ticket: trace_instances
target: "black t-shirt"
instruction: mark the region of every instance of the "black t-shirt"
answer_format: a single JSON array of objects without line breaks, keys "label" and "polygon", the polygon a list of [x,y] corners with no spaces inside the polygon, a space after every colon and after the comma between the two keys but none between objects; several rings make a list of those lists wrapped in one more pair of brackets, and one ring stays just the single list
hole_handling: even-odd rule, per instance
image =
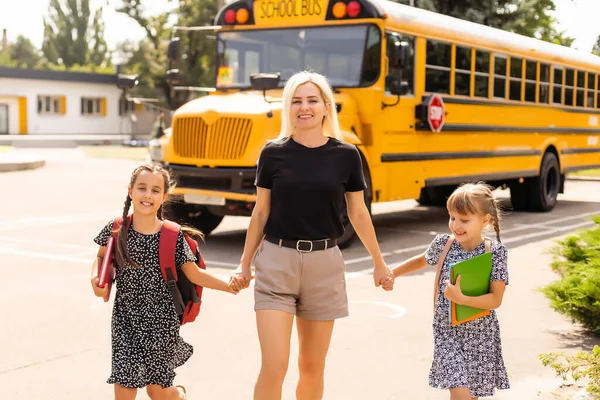
[{"label": "black t-shirt", "polygon": [[322,146],[311,148],[301,145],[291,138],[283,143],[269,142],[263,149],[259,158],[255,186],[271,189],[271,203],[270,214],[264,230],[265,234],[287,240],[316,240],[330,238],[338,238],[343,235],[344,229],[341,219],[344,203],[344,193],[366,190],[360,154],[355,146],[332,138]]}]

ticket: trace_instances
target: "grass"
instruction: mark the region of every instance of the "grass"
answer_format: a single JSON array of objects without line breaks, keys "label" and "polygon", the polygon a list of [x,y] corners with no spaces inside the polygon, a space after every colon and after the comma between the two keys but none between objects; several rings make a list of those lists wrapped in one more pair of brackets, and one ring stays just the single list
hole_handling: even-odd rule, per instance
[{"label": "grass", "polygon": [[128,159],[140,161],[145,161],[148,154],[148,149],[145,147],[134,147],[118,146],[82,146],[82,148],[87,157],[104,158],[111,158]]},{"label": "grass", "polygon": [[600,177],[600,169],[592,169],[588,170],[583,170],[572,173],[569,175],[578,176],[583,176]]}]

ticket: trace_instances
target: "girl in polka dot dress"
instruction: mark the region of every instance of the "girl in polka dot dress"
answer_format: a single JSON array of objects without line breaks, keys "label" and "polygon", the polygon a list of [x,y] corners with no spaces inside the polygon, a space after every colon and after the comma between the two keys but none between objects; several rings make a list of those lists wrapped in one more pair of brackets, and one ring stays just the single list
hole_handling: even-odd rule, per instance
[{"label": "girl in polka dot dress", "polygon": [[[148,164],[136,168],[132,174],[123,212],[124,221],[133,205],[133,217],[131,225],[127,230],[126,223],[121,226],[115,247],[116,273],[116,292],[112,320],[112,371],[107,383],[114,384],[115,399],[122,400],[135,399],[138,388],[145,387],[151,399],[186,399],[186,394],[184,386],[172,386],[175,375],[174,369],[186,363],[194,349],[179,336],[179,322],[171,295],[161,274],[158,254],[160,231],[163,223],[162,206],[172,185],[168,171],[158,165]],[[189,280],[198,285],[227,292],[236,293],[227,282],[216,277],[201,269],[195,264],[196,258],[185,240],[184,235],[180,231],[175,254],[177,273],[183,272]],[[95,295],[101,297],[106,295],[107,288],[98,288],[98,268],[105,254],[106,245],[111,234],[113,222],[111,220],[94,240],[100,247],[92,271],[92,285]],[[199,231],[186,227],[181,230],[194,236],[202,236]]]},{"label": "girl in polka dot dress", "polygon": [[[434,357],[429,376],[430,387],[449,390],[451,400],[475,400],[482,396],[492,396],[496,389],[509,389],[509,382],[503,359],[499,324],[494,310],[501,305],[506,285],[508,284],[507,249],[500,241],[499,214],[497,204],[489,187],[481,182],[477,184],[466,184],[456,189],[446,202],[450,217],[449,226],[452,235],[444,234],[437,235],[425,253],[411,258],[393,269],[395,277],[423,268],[428,265],[436,267],[449,240],[452,240],[441,269],[439,281],[435,283],[437,292],[433,322],[434,348]],[[490,281],[490,293],[474,297],[463,295],[460,289],[459,279],[454,286],[447,280],[450,265],[483,254],[486,250],[483,232],[488,225],[492,225],[497,235],[497,241],[493,241],[490,247],[492,254],[492,271]],[[491,310],[489,315],[455,326],[450,325],[448,314],[449,301],[478,308]]]}]

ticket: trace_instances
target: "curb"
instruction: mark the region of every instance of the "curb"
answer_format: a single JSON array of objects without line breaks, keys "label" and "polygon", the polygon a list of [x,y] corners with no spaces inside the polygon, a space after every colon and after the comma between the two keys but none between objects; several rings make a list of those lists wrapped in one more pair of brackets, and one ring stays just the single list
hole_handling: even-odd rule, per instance
[{"label": "curb", "polygon": [[15,161],[2,161],[0,158],[0,172],[11,172],[25,170],[31,170],[43,167],[47,162],[44,160],[37,160]]},{"label": "curb", "polygon": [[596,182],[600,182],[600,177],[586,176],[567,176],[566,178],[567,180],[580,181]]}]

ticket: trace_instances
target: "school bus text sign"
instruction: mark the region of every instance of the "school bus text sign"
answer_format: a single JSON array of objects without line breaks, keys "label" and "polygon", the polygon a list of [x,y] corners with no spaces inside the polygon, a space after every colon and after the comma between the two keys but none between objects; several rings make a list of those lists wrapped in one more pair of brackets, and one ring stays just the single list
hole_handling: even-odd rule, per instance
[{"label": "school bus text sign", "polygon": [[291,22],[312,23],[324,22],[328,6],[328,0],[255,0],[253,7],[255,22],[258,25],[283,25]]}]

